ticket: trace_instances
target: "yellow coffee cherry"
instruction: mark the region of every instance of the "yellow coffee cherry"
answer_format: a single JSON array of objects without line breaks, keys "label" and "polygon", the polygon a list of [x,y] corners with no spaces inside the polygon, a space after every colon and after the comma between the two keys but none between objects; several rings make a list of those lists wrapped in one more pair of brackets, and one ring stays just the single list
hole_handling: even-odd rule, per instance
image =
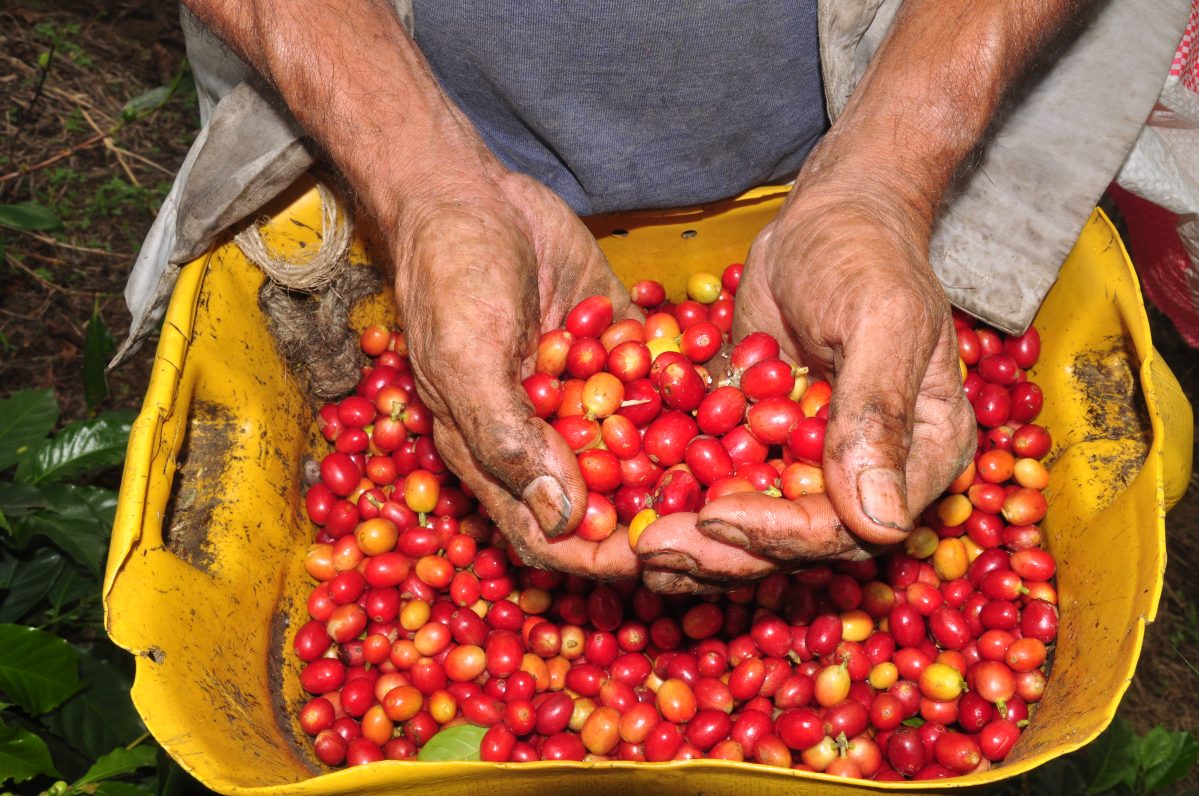
[{"label": "yellow coffee cherry", "polygon": [[711,304],[716,301],[722,288],[721,280],[718,276],[705,272],[697,272],[690,276],[687,283],[687,293],[688,297],[702,304]]},{"label": "yellow coffee cherry", "polygon": [[656,511],[652,508],[645,508],[640,511],[634,516],[629,525],[628,532],[628,536],[630,547],[635,549],[637,541],[644,530],[647,526],[658,518]]}]

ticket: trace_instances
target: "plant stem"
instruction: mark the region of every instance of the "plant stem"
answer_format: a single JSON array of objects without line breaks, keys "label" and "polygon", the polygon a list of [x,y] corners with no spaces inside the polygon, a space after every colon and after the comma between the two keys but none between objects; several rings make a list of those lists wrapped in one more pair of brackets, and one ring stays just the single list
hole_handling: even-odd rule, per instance
[{"label": "plant stem", "polygon": [[70,611],[48,620],[40,625],[36,626],[38,630],[45,630],[66,621],[77,618],[82,612],[92,607],[95,600],[89,597],[80,600],[76,607]]},{"label": "plant stem", "polygon": [[107,133],[98,133],[79,143],[45,160],[27,167],[23,167],[0,177],[0,184],[11,181],[30,173],[40,170],[71,156],[82,150],[94,145],[121,129],[125,125],[121,123]]},{"label": "plant stem", "polygon": [[125,750],[131,750],[143,743],[152,737],[150,733],[151,732],[147,731],[138,737],[125,746]]}]

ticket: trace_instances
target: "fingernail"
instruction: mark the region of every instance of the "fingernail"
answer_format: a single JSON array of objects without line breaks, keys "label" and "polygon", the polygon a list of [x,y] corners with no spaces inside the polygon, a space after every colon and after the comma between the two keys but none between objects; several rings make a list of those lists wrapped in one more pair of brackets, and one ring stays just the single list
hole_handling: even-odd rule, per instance
[{"label": "fingernail", "polygon": [[699,527],[704,535],[730,545],[745,549],[749,548],[749,540],[746,534],[739,528],[717,520],[709,520],[699,523]]},{"label": "fingernail", "polygon": [[694,559],[685,554],[674,551],[660,551],[641,557],[642,562],[650,566],[676,571],[693,572],[697,570],[697,565]]},{"label": "fingernail", "polygon": [[908,531],[913,529],[898,474],[892,469],[879,467],[865,470],[859,474],[857,482],[861,509],[874,523],[893,529]]},{"label": "fingernail", "polygon": [[538,477],[528,484],[523,493],[523,500],[530,508],[546,536],[553,537],[560,535],[565,531],[570,518],[571,504],[564,491],[555,479],[547,475]]}]

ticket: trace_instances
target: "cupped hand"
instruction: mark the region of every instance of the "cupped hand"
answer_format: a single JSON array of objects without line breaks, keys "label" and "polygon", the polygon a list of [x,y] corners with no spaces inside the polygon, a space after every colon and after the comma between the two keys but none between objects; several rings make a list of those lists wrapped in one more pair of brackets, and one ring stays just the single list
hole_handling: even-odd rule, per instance
[{"label": "cupped hand", "polygon": [[697,516],[659,519],[638,538],[637,552],[647,567],[646,582],[663,591],[705,591],[791,569],[816,560],[860,557],[906,538],[922,510],[961,472],[973,454],[976,440],[973,413],[963,394],[950,306],[928,262],[929,220],[871,186],[840,187],[823,180],[797,189],[753,244],[737,296],[734,337],[761,329],[778,339],[784,355],[834,382],[823,464],[826,493],[791,502],[755,494],[737,494],[711,502]]},{"label": "cupped hand", "polygon": [[398,311],[407,335],[413,371],[420,394],[434,415],[434,437],[446,462],[472,490],[526,563],[599,578],[629,577],[640,568],[622,532],[596,544],[566,533],[579,524],[585,513],[587,492],[573,453],[559,434],[535,415],[520,383],[531,371],[541,331],[561,327],[567,313],[579,301],[594,294],[611,297],[617,319],[629,311],[628,297],[584,225],[557,196],[540,184],[492,163],[467,178],[423,189],[402,204],[388,241],[393,253]]}]

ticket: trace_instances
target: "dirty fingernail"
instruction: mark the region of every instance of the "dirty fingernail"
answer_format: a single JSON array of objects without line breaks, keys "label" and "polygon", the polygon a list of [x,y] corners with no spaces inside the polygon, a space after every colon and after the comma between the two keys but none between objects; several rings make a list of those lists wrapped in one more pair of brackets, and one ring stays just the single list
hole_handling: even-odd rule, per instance
[{"label": "dirty fingernail", "polygon": [[674,571],[692,572],[696,571],[697,567],[696,561],[686,554],[673,551],[659,551],[646,556],[641,556],[643,563],[651,566]]},{"label": "dirty fingernail", "polygon": [[892,529],[909,531],[913,528],[903,493],[903,488],[898,475],[893,469],[879,467],[865,470],[859,474],[857,483],[862,511],[875,523]]},{"label": "dirty fingernail", "polygon": [[546,536],[553,537],[560,535],[565,531],[570,518],[571,504],[564,491],[555,479],[547,475],[542,475],[530,482],[523,492],[523,500],[528,505]]},{"label": "dirty fingernail", "polygon": [[698,524],[703,535],[742,549],[748,549],[750,545],[749,537],[738,527],[716,520],[708,520]]}]

